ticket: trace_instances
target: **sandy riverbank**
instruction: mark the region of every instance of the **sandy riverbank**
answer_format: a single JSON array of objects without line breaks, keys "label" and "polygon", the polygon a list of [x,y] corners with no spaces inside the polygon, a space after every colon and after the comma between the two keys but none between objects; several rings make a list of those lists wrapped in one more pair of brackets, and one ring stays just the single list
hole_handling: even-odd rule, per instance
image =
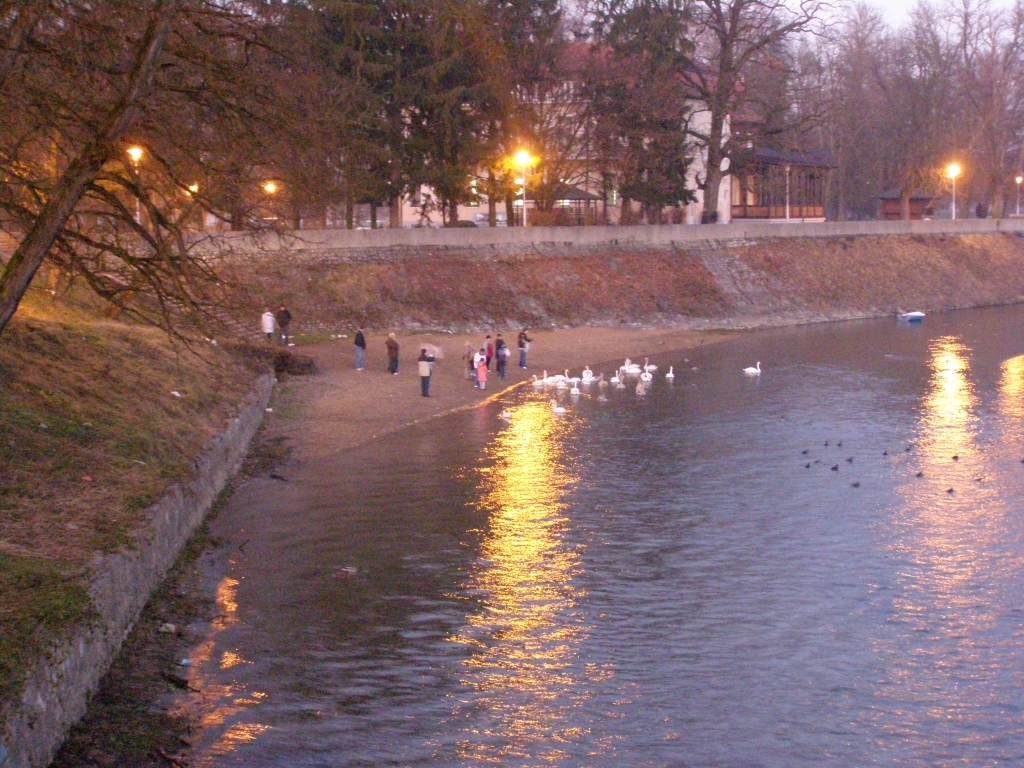
[{"label": "sandy riverbank", "polygon": [[[367,371],[355,372],[352,338],[301,347],[302,352],[315,357],[321,372],[315,376],[289,379],[280,389],[266,427],[268,437],[287,439],[297,459],[310,460],[326,457],[396,431],[408,425],[484,401],[542,371],[558,372],[566,368],[579,369],[588,364],[601,373],[600,364],[630,356],[638,360],[649,355],[656,363],[660,354],[692,348],[730,337],[730,331],[709,331],[591,327],[531,332],[530,366],[526,372],[518,369],[516,353],[510,361],[508,379],[500,380],[493,371],[486,391],[477,391],[464,377],[462,357],[465,342],[482,344],[483,335],[414,334],[400,336],[400,372],[396,377],[387,373],[383,333],[368,333]],[[414,361],[423,343],[439,345],[446,355],[435,367],[430,399],[422,398]],[[515,330],[507,335],[515,345]],[[612,373],[610,365],[603,372]]]}]

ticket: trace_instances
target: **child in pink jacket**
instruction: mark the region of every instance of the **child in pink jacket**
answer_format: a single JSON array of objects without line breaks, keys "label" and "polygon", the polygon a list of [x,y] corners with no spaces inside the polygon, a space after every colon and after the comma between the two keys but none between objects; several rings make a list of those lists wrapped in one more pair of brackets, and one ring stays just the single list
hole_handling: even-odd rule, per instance
[{"label": "child in pink jacket", "polygon": [[[482,355],[483,359],[479,361],[477,369],[478,386],[482,390],[486,389],[486,385],[488,376],[488,370],[486,356]],[[484,352],[483,348],[480,352]]]}]

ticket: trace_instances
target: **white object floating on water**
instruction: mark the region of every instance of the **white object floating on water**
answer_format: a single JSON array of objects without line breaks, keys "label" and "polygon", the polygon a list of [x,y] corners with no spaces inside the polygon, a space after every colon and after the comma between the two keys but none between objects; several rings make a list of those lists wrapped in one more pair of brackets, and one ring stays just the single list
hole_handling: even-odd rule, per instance
[{"label": "white object floating on water", "polygon": [[673,369],[673,365],[672,367],[671,365],[669,370],[665,375],[665,379],[669,381],[673,381],[675,377]]},{"label": "white object floating on water", "polygon": [[760,376],[761,372],[760,361],[757,360],[756,367],[747,367],[743,369],[743,373],[748,376]]},{"label": "white object floating on water", "polygon": [[643,371],[650,373],[656,372],[659,366],[652,364],[649,363],[649,358],[645,358],[645,363],[643,367]]},{"label": "white object floating on water", "polygon": [[176,390],[173,390],[169,393],[173,396],[177,398],[181,398],[184,396],[180,392]]},{"label": "white object floating on water", "polygon": [[650,383],[653,379],[653,374],[649,371],[645,370],[640,375],[640,381],[644,383]]},{"label": "white object floating on water", "polygon": [[273,413],[274,409],[271,407],[267,407],[266,409],[265,407],[265,412],[269,413]]},{"label": "white object floating on water", "polygon": [[292,347],[296,346],[294,342],[290,342],[292,343],[288,343],[288,347]]},{"label": "white object floating on water", "polygon": [[911,311],[907,312],[899,313],[898,318],[907,322],[922,322],[925,317],[925,313],[920,311]]},{"label": "white object floating on water", "polygon": [[557,415],[563,415],[568,411],[565,407],[558,405],[557,400],[553,399],[549,402],[551,402],[552,412]]}]

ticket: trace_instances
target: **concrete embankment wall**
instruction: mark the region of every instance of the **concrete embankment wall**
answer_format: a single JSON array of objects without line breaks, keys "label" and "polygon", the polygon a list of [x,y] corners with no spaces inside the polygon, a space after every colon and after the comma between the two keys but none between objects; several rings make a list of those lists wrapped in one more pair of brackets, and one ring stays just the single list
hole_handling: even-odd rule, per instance
[{"label": "concrete embankment wall", "polygon": [[[1016,302],[1024,297],[1024,220],[972,220],[953,222],[887,222],[691,227],[564,228],[557,231],[577,238],[473,244],[462,240],[479,236],[476,230],[321,233],[323,238],[284,239],[225,258],[227,274],[243,288],[240,301],[254,318],[265,304],[289,303],[299,331],[345,331],[361,320],[371,328],[510,328],[518,326],[685,322],[698,326],[733,326],[764,322],[798,322],[886,314],[901,309],[935,310]],[[783,236],[696,238],[689,233],[752,233],[756,230]],[[585,242],[594,233],[628,233],[640,239]],[[437,238],[439,243],[397,244],[392,240],[418,237]],[[354,245],[361,237],[383,235],[373,245]],[[549,230],[507,230],[544,237]]]},{"label": "concrete embankment wall", "polygon": [[28,673],[22,696],[7,717],[0,732],[1,768],[43,768],[49,764],[71,726],[84,714],[88,700],[112,661],[139,614],[242,461],[264,415],[273,385],[272,375],[262,376],[232,422],[195,462],[193,478],[188,484],[174,486],[147,512],[150,522],[131,550],[98,558],[93,565],[90,592],[94,610],[93,618],[47,654]]}]

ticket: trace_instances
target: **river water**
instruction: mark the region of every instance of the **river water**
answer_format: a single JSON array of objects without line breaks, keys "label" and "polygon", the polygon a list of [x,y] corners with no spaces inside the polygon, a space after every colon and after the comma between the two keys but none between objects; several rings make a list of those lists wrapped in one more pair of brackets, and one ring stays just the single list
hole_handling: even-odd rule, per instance
[{"label": "river water", "polygon": [[[220,617],[195,652],[194,681],[202,690],[204,731],[194,757],[200,766],[765,766],[1007,766],[1024,761],[1024,309],[1006,308],[935,315],[918,327],[882,320],[758,332],[684,355],[666,356],[648,396],[609,389],[607,403],[585,395],[556,417],[545,393],[521,392],[506,402],[427,423],[308,470],[303,483],[259,485],[254,493],[278,494],[272,513],[221,519],[217,526],[241,542],[217,587]],[[761,379],[746,379],[739,370],[761,360]],[[660,377],[669,363],[678,373],[671,386]]]}]

